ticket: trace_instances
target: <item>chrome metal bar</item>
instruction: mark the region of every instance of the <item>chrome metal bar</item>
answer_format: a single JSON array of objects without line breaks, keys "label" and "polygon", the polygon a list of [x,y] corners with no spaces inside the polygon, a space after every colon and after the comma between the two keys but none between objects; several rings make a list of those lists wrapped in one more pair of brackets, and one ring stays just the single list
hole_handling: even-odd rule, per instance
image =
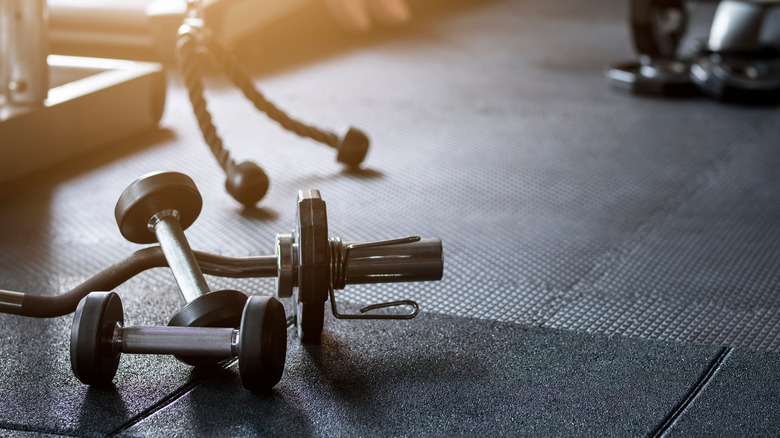
[{"label": "chrome metal bar", "polygon": [[344,262],[346,266],[345,275],[346,284],[357,284],[424,281],[440,280],[443,274],[443,253],[441,239],[428,238],[408,243],[400,243],[371,245],[372,242],[344,242],[343,246],[350,249]]},{"label": "chrome metal bar", "polygon": [[114,342],[115,348],[119,348],[122,353],[139,354],[165,354],[195,356],[208,356],[229,357],[234,355],[233,341],[237,330],[230,328],[196,327],[180,327],[164,326],[160,327],[142,326],[128,326],[118,328]]},{"label": "chrome metal bar", "polygon": [[231,257],[193,251],[203,273],[216,276],[225,277],[236,278],[277,277],[277,257],[272,255],[264,256],[238,257]]},{"label": "chrome metal bar", "polygon": [[22,303],[24,299],[25,294],[17,292],[2,290],[0,290],[0,312],[4,313],[17,314],[21,312],[22,307]]},{"label": "chrome metal bar", "polygon": [[171,270],[186,302],[189,303],[197,298],[210,292],[210,291],[199,265],[177,218],[178,214],[175,210],[165,210],[155,215],[150,221],[150,227],[154,232]]}]

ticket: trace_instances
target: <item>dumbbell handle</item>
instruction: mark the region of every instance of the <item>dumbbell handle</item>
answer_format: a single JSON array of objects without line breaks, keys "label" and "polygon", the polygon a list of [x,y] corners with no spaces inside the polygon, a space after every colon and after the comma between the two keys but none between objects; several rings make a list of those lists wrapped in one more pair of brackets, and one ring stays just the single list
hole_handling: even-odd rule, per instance
[{"label": "dumbbell handle", "polygon": [[164,210],[154,215],[149,222],[149,227],[155,234],[185,301],[188,303],[210,292],[210,291],[202,272],[179,222],[178,213],[174,210]]},{"label": "dumbbell handle", "polygon": [[159,354],[197,356],[229,357],[234,356],[238,353],[239,343],[239,331],[231,328],[196,327],[154,326],[117,326],[112,341],[112,346],[115,352],[134,354]]}]

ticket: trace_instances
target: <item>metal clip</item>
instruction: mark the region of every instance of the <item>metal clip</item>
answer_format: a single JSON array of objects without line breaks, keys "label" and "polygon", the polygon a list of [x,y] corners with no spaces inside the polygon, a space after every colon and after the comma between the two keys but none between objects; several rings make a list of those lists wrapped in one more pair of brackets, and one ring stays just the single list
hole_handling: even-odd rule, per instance
[{"label": "metal clip", "polygon": [[[329,292],[332,314],[338,319],[413,319],[419,312],[419,306],[415,301],[409,300],[403,300],[372,304],[365,307],[361,308],[359,314],[343,314],[338,312],[335,299],[333,282],[329,287]],[[347,245],[342,256],[342,260],[341,269],[342,275],[346,276],[349,252],[354,249],[373,247],[386,246],[407,243],[413,243],[421,240],[420,236],[410,236],[408,237],[378,241],[355,243]],[[411,306],[414,310],[405,314],[365,314],[365,312],[382,308],[387,308],[400,306],[404,305]]]}]

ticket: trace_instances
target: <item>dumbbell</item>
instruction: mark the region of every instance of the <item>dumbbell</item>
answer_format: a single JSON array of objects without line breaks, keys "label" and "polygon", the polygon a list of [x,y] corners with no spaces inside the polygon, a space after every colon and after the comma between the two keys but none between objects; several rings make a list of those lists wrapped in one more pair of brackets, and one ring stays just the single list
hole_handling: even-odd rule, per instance
[{"label": "dumbbell", "polygon": [[639,55],[639,60],[612,65],[605,72],[607,82],[614,88],[627,91],[635,94],[671,97],[689,97],[701,94],[697,86],[692,83],[689,73],[690,62],[677,59],[676,55],[678,47],[687,27],[688,15],[683,0],[632,0],[630,4],[630,20],[632,36],[635,48]]},{"label": "dumbbell", "polygon": [[[115,217],[121,233],[129,241],[142,244],[158,242],[162,250],[186,303],[169,321],[169,326],[198,327],[238,327],[241,321],[241,315],[248,296],[236,290],[210,291],[203,274],[183,231],[195,221],[202,209],[202,198],[195,184],[189,176],[175,172],[152,172],[141,177],[129,185],[120,196],[115,209]],[[191,365],[208,365],[216,361],[208,358],[179,356],[180,360]]]},{"label": "dumbbell", "polygon": [[[267,264],[276,263],[277,297],[282,298],[294,296],[298,332],[303,342],[317,342],[321,336],[324,314],[324,304],[332,294],[333,289],[342,289],[348,284],[440,280],[443,272],[442,245],[440,239],[421,239],[417,237],[374,242],[343,242],[337,237],[328,237],[326,206],[318,190],[301,190],[298,195],[296,227],[292,234],[277,234],[276,255],[256,257],[258,277],[274,271],[265,269]],[[120,197],[115,214],[122,233],[130,242],[153,243],[156,235],[187,303],[171,320],[169,325],[237,327],[245,295],[235,291],[209,292],[199,266],[181,230],[191,224],[199,213],[202,201],[192,180],[185,175],[173,172],[147,174],[130,185]],[[338,318],[358,318],[353,315],[340,315],[331,299],[333,314]],[[204,363],[203,358],[180,358],[192,365]],[[379,304],[409,304],[417,310],[417,304],[409,301]],[[172,212],[181,211],[178,221]],[[366,315],[359,318],[386,317]],[[409,314],[396,317],[408,318]]]},{"label": "dumbbell", "polygon": [[115,292],[92,292],[80,301],[75,313],[71,333],[70,354],[72,371],[81,382],[91,385],[106,385],[112,381],[117,371],[121,353],[136,354],[171,354],[189,357],[216,357],[221,359],[237,356],[241,382],[244,387],[255,392],[273,387],[281,378],[286,357],[286,318],[283,306],[273,297],[253,296],[247,300],[242,312],[240,328],[149,326],[125,326],[121,298]]},{"label": "dumbbell", "polygon": [[[361,314],[347,315],[337,312],[333,289],[342,289],[348,284],[358,284],[441,280],[443,272],[442,243],[440,239],[422,239],[416,236],[392,240],[361,242],[344,242],[338,237],[329,237],[326,206],[318,190],[302,190],[298,192],[296,226],[292,234],[278,234],[276,240],[277,276],[276,280],[277,296],[281,298],[293,297],[298,333],[302,342],[315,343],[319,341],[323,327],[325,302],[330,298],[334,317],[347,319],[392,318],[411,318],[417,314],[417,304],[408,300],[372,305],[360,310]],[[404,304],[414,307],[413,313],[398,315],[371,315],[361,313],[370,309]]]},{"label": "dumbbell", "polygon": [[723,0],[718,4],[705,50],[691,66],[691,79],[706,94],[718,100],[751,104],[776,103],[780,101],[780,41],[767,41],[763,39],[761,33],[770,9],[780,6],[780,1],[776,0],[750,1],[738,0]]}]

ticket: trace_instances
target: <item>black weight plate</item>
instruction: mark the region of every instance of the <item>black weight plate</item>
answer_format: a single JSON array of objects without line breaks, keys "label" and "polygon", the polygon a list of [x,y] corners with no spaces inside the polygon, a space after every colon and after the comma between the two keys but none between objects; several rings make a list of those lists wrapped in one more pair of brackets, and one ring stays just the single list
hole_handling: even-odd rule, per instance
[{"label": "black weight plate", "polygon": [[295,291],[293,300],[295,304],[295,311],[297,331],[300,340],[305,343],[314,344],[319,343],[324,322],[324,303],[314,302],[301,302],[298,296],[298,291]]},{"label": "black weight plate", "polygon": [[115,292],[92,292],[80,301],[75,313],[71,333],[70,354],[72,371],[81,382],[91,385],[103,385],[110,384],[117,370],[121,354],[113,352],[111,341],[116,324],[123,324],[123,309],[121,300]]},{"label": "black weight plate", "polygon": [[731,56],[726,56],[718,54],[711,54],[700,58],[691,67],[691,80],[706,94],[721,101],[749,104],[774,104],[780,102],[780,58],[769,58],[765,59],[749,57]]},{"label": "black weight plate", "polygon": [[[247,301],[247,297],[244,293],[233,290],[218,290],[201,296],[187,304],[174,315],[169,322],[168,326],[197,327],[220,327],[239,328],[244,307]],[[222,357],[181,356],[175,356],[178,360],[193,366],[212,366],[225,358]]]},{"label": "black weight plate", "polygon": [[269,389],[278,383],[283,373],[286,358],[287,344],[287,338],[286,317],[284,308],[279,301],[272,297],[258,296],[251,296],[247,302],[242,315],[239,344],[239,372],[242,385],[247,389],[253,391],[260,391]]},{"label": "black weight plate", "polygon": [[298,199],[296,235],[298,258],[298,284],[295,289],[296,301],[296,319],[301,340],[305,342],[318,342],[321,333],[324,310],[324,305],[328,297],[328,290],[330,283],[329,250],[326,205],[317,190],[301,190],[298,195]]},{"label": "black weight plate", "polygon": [[613,66],[606,70],[605,74],[608,82],[612,87],[628,91],[635,94],[674,97],[688,97],[700,95],[700,91],[693,83],[690,78],[689,69],[690,65],[684,61],[662,60],[646,61],[639,62],[629,62]]},{"label": "black weight plate", "polygon": [[634,45],[638,53],[655,57],[674,58],[680,41],[687,28],[688,15],[683,0],[632,0],[630,10],[631,27]]},{"label": "black weight plate", "polygon": [[199,216],[202,206],[202,198],[194,182],[189,176],[176,172],[152,172],[141,177],[129,185],[120,196],[115,208],[115,217],[121,233],[129,241],[142,244],[155,243],[157,238],[148,227],[148,223],[152,216],[161,211],[171,209],[176,210],[179,214],[179,220],[182,229],[187,229]]}]

